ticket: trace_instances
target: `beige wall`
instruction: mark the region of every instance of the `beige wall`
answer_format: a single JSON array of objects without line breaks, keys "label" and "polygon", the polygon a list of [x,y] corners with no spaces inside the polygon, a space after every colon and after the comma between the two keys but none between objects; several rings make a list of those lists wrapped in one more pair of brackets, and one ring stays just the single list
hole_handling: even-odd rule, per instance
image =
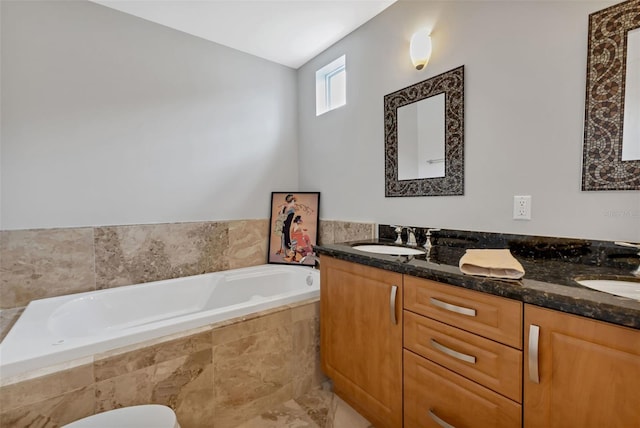
[{"label": "beige wall", "polygon": [[[400,0],[313,59],[298,70],[299,141],[300,184],[302,188],[314,185],[322,193],[323,217],[347,220],[479,231],[606,240],[640,241],[640,191],[580,191],[586,67],[588,15],[619,1],[412,1]],[[384,198],[384,95],[452,69],[465,65],[465,192],[464,196]],[[347,105],[320,116],[315,116],[315,71],[341,55],[346,55],[347,83]],[[416,72],[409,59],[409,40],[414,32],[423,27],[432,28],[433,54],[427,68]],[[514,195],[532,195],[532,221],[517,221],[512,219]]]},{"label": "beige wall", "polygon": [[0,2],[2,108],[0,112],[1,154],[0,230],[210,221],[268,217],[269,192],[280,189],[298,190],[296,70],[84,0],[4,1]]}]

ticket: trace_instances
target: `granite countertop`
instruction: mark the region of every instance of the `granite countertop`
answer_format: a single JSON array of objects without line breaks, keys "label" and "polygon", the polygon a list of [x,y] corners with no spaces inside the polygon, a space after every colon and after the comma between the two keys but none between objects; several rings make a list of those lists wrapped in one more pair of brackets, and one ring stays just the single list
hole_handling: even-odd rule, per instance
[{"label": "granite countertop", "polygon": [[593,290],[579,285],[573,278],[580,277],[596,277],[601,279],[630,278],[630,271],[610,266],[598,266],[551,259],[540,259],[515,255],[525,270],[525,276],[519,280],[506,280],[466,275],[458,269],[458,261],[465,252],[464,248],[434,245],[428,255],[410,256],[393,256],[364,252],[351,248],[356,244],[391,244],[393,242],[381,239],[316,246],[316,253],[348,261],[427,279],[508,298],[539,306],[633,328],[640,329],[640,301]]}]

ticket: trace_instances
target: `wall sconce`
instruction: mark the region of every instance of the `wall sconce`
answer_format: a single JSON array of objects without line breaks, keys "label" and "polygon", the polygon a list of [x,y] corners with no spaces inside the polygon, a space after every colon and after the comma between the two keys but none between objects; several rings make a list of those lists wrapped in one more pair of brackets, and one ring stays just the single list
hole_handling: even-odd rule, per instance
[{"label": "wall sconce", "polygon": [[430,33],[425,30],[421,30],[413,34],[410,43],[410,54],[413,64],[417,70],[422,70],[427,64],[431,55],[432,47]]}]

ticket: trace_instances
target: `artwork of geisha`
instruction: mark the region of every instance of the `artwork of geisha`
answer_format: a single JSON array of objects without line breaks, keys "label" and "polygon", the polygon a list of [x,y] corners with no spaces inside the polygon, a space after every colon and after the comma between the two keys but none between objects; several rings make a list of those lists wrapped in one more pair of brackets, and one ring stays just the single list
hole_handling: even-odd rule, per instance
[{"label": "artwork of geisha", "polygon": [[[270,231],[268,263],[300,263],[304,257],[313,253],[313,246],[316,242],[318,226],[319,202],[319,192],[300,192],[296,193],[272,192]],[[304,264],[313,264],[313,260],[309,262]]]}]

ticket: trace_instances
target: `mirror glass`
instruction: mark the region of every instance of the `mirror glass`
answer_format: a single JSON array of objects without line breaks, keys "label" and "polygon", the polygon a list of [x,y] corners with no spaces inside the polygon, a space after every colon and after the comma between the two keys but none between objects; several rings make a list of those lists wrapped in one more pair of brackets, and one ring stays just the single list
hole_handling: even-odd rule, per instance
[{"label": "mirror glass", "polygon": [[457,68],[384,96],[385,120],[385,196],[429,196],[462,195],[464,184],[464,66]]},{"label": "mirror glass", "polygon": [[613,190],[640,190],[640,91],[640,76],[638,60],[640,53],[640,0],[629,0],[591,14],[589,18],[584,137],[582,173],[582,190],[590,191]]},{"label": "mirror glass", "polygon": [[398,108],[398,180],[422,178],[445,177],[444,158],[444,139],[445,135],[444,128],[445,117],[444,113],[445,107],[444,94],[439,94],[423,100]]},{"label": "mirror glass", "polygon": [[624,108],[622,161],[635,160],[640,160],[640,28],[627,32],[627,50],[626,73]]}]

